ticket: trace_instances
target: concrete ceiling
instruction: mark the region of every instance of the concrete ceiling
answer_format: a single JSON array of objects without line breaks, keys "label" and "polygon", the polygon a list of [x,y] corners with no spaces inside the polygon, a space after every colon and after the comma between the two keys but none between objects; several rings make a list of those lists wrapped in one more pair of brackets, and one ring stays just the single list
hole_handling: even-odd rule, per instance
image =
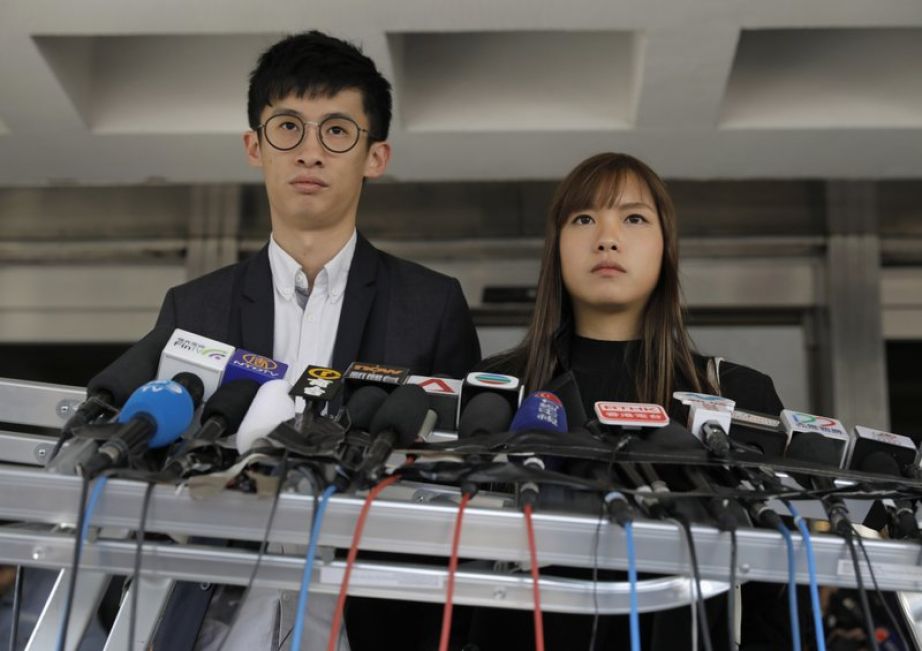
[{"label": "concrete ceiling", "polygon": [[640,156],[667,177],[692,179],[791,178],[922,178],[922,3],[918,0],[568,0],[450,0],[273,0],[259,3],[252,0],[1,0],[0,5],[0,186],[99,184],[250,182],[260,179],[244,162],[240,136],[245,127],[245,81],[258,53],[282,34],[315,27],[359,43],[395,86],[394,157],[389,176],[396,181],[557,179],[579,160],[600,150],[623,150]]}]

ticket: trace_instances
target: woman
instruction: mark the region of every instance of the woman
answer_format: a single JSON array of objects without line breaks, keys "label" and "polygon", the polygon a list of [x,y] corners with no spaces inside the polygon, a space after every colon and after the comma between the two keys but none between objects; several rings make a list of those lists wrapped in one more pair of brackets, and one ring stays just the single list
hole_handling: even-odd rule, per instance
[{"label": "woman", "polygon": [[[695,353],[685,327],[678,273],[678,243],[675,210],[663,181],[644,163],[626,154],[603,153],[581,162],[558,187],[549,211],[534,313],[527,335],[517,348],[485,361],[482,368],[521,377],[528,392],[549,387],[557,377],[572,370],[580,398],[568,405],[568,423],[578,426],[593,414],[593,404],[601,400],[657,403],[665,406],[673,417],[683,422],[687,414],[671,397],[678,390],[720,394],[735,400],[740,408],[778,414],[783,407],[769,377],[744,366],[713,360]],[[743,598],[745,602],[759,601],[758,608],[744,608],[744,649],[785,648],[788,627],[785,594],[782,586],[758,586]],[[478,609],[469,639],[484,651],[534,648],[529,615]],[[688,607],[645,618],[642,638],[646,649],[680,649],[689,646]],[[547,649],[588,649],[592,628],[592,617],[545,613]],[[626,617],[603,617],[596,631],[597,648],[627,648]],[[726,648],[726,615],[722,600],[709,606],[711,636],[716,648]],[[581,407],[585,414],[572,414]]]}]

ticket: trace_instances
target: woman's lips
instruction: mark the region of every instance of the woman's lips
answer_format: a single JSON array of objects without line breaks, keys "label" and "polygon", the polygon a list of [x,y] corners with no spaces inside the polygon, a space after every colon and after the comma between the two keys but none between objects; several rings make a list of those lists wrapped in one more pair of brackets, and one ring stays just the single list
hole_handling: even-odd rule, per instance
[{"label": "woman's lips", "polygon": [[600,275],[614,275],[626,273],[626,270],[620,264],[613,262],[600,262],[592,268],[592,273],[596,273]]}]

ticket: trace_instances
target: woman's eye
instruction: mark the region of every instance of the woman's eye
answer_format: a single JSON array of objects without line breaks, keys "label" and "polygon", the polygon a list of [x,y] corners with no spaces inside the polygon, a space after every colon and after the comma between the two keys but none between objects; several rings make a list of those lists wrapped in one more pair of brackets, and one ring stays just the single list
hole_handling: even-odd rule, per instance
[{"label": "woman's eye", "polygon": [[589,215],[585,214],[581,214],[576,216],[572,219],[572,223],[584,225],[593,223],[593,218]]},{"label": "woman's eye", "polygon": [[647,222],[647,218],[642,215],[638,214],[631,214],[624,220],[628,223],[635,224],[639,224]]}]

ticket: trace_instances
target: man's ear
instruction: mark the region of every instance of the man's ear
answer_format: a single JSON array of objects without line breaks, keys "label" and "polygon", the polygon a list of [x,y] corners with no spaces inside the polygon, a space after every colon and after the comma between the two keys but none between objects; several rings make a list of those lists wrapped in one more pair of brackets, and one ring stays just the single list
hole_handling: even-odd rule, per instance
[{"label": "man's ear", "polygon": [[391,157],[391,145],[387,142],[373,142],[370,147],[366,159],[364,174],[364,178],[377,178],[383,175],[385,172]]},{"label": "man's ear", "polygon": [[243,139],[247,160],[250,165],[254,167],[262,167],[261,150],[261,144],[258,132],[251,130],[243,133]]}]

